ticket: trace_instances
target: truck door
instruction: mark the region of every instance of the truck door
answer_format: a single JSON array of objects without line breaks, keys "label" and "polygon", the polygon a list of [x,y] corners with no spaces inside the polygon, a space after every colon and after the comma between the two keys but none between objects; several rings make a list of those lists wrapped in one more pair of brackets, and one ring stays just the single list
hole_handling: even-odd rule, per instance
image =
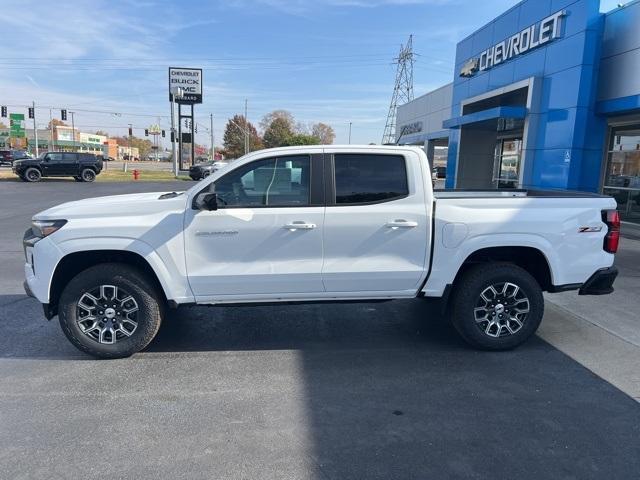
[{"label": "truck door", "polygon": [[424,273],[430,234],[430,220],[427,214],[423,176],[418,155],[410,161],[402,154],[389,154],[367,153],[357,154],[337,152],[329,156],[330,174],[326,176],[329,187],[323,240],[324,248],[323,280],[326,292],[416,292]]},{"label": "truck door", "polygon": [[300,293],[318,293],[323,291],[321,275],[324,204],[322,183],[323,165],[322,152],[320,148],[315,154],[277,156],[265,158],[246,163],[227,173],[204,189],[217,193],[219,209],[214,211],[187,210],[184,230],[187,270],[191,287],[198,300],[223,299],[231,295],[266,295]]},{"label": "truck door", "polygon": [[61,165],[58,174],[63,175],[79,175],[79,160],[78,158],[80,154],[76,153],[64,153],[63,156]]},{"label": "truck door", "polygon": [[42,163],[42,167],[43,175],[48,176],[53,176],[60,175],[62,171],[63,165],[63,153],[55,152],[53,153],[49,153],[44,157],[44,161]]}]

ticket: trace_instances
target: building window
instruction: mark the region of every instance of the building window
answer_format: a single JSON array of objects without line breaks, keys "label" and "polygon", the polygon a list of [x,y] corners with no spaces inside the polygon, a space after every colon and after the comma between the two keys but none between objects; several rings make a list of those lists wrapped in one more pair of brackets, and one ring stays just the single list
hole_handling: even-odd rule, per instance
[{"label": "building window", "polygon": [[603,190],[605,194],[613,196],[616,200],[623,219],[629,221],[640,222],[640,125],[611,128],[611,132]]}]

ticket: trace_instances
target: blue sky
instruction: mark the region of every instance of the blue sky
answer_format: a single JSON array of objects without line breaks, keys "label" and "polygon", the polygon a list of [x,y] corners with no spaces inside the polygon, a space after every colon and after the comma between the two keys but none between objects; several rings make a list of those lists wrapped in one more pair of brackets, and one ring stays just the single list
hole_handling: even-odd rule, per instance
[{"label": "blue sky", "polygon": [[[133,123],[137,133],[154,122],[168,129],[167,68],[171,66],[204,67],[204,104],[196,106],[200,143],[208,144],[208,136],[202,132],[212,112],[217,145],[221,140],[226,119],[243,110],[245,97],[249,103],[249,118],[256,125],[264,114],[275,109],[289,109],[299,122],[327,122],[335,128],[338,143],[347,143],[348,124],[353,121],[353,143],[380,142],[395,76],[391,60],[410,34],[414,34],[414,50],[419,56],[414,70],[415,92],[417,96],[452,80],[455,43],[518,2],[514,0],[247,0],[174,2],[155,0],[73,0],[47,1],[3,0],[0,18],[3,32],[0,44],[0,103],[19,113],[35,99],[40,123],[48,123],[50,105],[56,117],[61,106],[76,111],[76,125],[85,131],[106,130],[114,134],[125,134],[127,123]],[[602,11],[615,7],[616,1],[602,0]]]}]

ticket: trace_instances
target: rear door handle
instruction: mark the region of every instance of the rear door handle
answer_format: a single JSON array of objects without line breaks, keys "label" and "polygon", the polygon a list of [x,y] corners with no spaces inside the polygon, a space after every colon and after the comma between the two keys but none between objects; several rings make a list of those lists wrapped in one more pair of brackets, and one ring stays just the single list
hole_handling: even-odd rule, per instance
[{"label": "rear door handle", "polygon": [[287,224],[285,224],[283,228],[287,229],[291,231],[302,230],[311,230],[316,228],[316,224],[308,223],[307,223],[303,221],[294,221],[294,222]]},{"label": "rear door handle", "polygon": [[404,228],[414,228],[418,226],[418,223],[413,221],[409,221],[402,219],[396,219],[398,220],[391,221],[387,223],[386,222],[386,227],[393,229]]}]

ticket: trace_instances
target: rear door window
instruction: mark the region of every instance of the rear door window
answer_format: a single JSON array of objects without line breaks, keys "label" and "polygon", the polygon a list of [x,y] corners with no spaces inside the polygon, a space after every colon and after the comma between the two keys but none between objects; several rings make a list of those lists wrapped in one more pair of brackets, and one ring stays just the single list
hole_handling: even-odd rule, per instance
[{"label": "rear door window", "polygon": [[73,153],[64,153],[63,156],[63,162],[66,163],[75,163],[77,160],[77,154]]},{"label": "rear door window", "polygon": [[368,154],[336,154],[334,158],[335,172],[335,188],[336,192],[335,203],[339,205],[350,205],[378,203],[391,201],[406,197],[409,194],[405,158],[400,155]]}]

